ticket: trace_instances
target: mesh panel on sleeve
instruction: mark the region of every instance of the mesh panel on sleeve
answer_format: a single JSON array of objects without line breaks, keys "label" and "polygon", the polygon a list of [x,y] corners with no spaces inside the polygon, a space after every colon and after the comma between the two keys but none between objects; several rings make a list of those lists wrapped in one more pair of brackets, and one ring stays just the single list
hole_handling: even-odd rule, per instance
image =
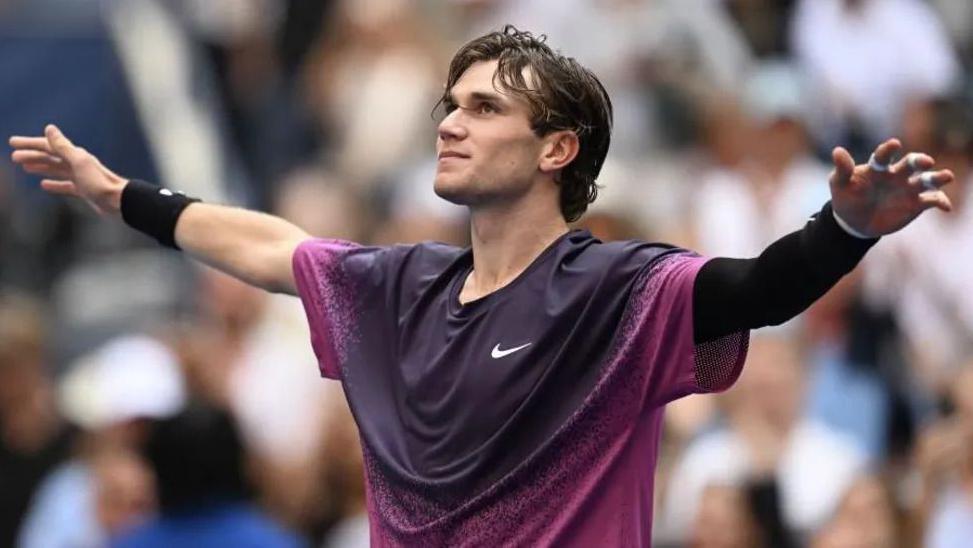
[{"label": "mesh panel on sleeve", "polygon": [[747,353],[749,341],[749,331],[741,331],[710,341],[695,345],[695,379],[698,386],[703,390],[709,392],[724,390],[734,383],[740,372]]}]

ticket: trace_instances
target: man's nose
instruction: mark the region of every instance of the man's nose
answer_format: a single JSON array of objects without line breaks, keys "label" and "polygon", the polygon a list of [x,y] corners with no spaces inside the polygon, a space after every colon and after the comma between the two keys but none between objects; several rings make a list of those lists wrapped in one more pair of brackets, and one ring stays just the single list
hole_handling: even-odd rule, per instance
[{"label": "man's nose", "polygon": [[462,122],[462,109],[457,108],[446,116],[440,123],[438,127],[438,137],[443,140],[460,140],[466,137],[467,133],[466,127]]}]

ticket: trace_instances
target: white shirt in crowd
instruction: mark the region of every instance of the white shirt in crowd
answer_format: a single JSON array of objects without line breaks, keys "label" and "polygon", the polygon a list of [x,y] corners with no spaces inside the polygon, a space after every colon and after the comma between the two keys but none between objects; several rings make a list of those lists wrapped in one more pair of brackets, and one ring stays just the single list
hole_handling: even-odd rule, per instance
[{"label": "white shirt in crowd", "polygon": [[820,83],[825,100],[823,116],[817,118],[820,142],[833,142],[853,116],[870,131],[869,137],[878,141],[896,133],[904,105],[910,98],[926,98],[947,94],[960,75],[960,65],[945,28],[932,7],[920,0],[861,0],[857,8],[850,8],[848,0],[802,0],[795,11],[792,30],[793,50],[815,81]]},{"label": "white shirt in crowd", "polygon": [[[866,458],[851,438],[815,420],[803,418],[794,428],[777,465],[776,475],[785,523],[798,531],[810,531],[822,525],[837,507],[844,493],[866,465]],[[678,539],[685,539],[699,507],[704,490],[711,485],[743,485],[754,472],[746,445],[732,430],[722,429],[701,436],[687,447],[671,476],[663,505],[659,510],[659,528]]]}]

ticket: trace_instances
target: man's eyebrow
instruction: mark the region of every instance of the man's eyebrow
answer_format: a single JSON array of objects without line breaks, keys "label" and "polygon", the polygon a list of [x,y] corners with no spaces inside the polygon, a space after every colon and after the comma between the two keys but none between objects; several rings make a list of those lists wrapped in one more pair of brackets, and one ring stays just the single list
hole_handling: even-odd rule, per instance
[{"label": "man's eyebrow", "polygon": [[484,92],[480,91],[475,91],[470,94],[471,99],[475,101],[482,101],[498,103],[503,104],[506,102],[503,97],[503,96],[497,93]]},{"label": "man's eyebrow", "polygon": [[[481,91],[474,91],[469,94],[470,101],[489,102],[496,103],[500,105],[504,105],[508,103],[501,94]],[[445,101],[453,104],[457,104],[457,100],[452,90],[445,95]]]}]

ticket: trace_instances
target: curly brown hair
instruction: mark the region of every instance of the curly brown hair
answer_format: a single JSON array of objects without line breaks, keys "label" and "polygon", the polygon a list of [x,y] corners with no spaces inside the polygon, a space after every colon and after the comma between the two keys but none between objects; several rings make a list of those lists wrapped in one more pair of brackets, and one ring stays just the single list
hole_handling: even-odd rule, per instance
[{"label": "curly brown hair", "polygon": [[[560,206],[562,214],[568,222],[576,221],[597,197],[598,187],[596,180],[604,162],[610,144],[613,110],[609,96],[598,78],[574,59],[553,51],[546,43],[546,36],[519,30],[510,25],[470,41],[457,52],[451,61],[444,93],[436,106],[448,104],[452,88],[467,69],[476,62],[498,60],[494,83],[525,99],[529,105],[531,129],[540,137],[562,130],[571,130],[578,136],[580,145],[577,157],[562,170],[558,183],[561,187]],[[531,83],[525,78],[524,69],[530,67]]]}]

